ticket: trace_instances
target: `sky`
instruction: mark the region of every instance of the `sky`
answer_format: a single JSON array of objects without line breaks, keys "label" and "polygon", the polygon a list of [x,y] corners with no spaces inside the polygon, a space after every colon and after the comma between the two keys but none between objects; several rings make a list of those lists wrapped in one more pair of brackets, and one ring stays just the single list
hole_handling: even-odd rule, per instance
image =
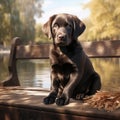
[{"label": "sky", "polygon": [[44,12],[42,15],[42,17],[38,19],[38,18],[36,19],[37,23],[45,23],[49,18],[51,16],[54,14],[63,13],[67,13],[75,15],[81,19],[88,17],[90,13],[89,9],[83,9],[83,4],[84,4],[90,1],[91,0],[44,0],[44,3],[42,5],[42,9]]}]

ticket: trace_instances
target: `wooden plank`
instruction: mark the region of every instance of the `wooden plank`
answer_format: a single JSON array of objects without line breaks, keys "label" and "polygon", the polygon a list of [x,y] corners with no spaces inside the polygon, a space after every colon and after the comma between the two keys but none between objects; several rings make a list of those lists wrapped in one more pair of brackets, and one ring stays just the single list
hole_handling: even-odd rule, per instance
[{"label": "wooden plank", "polygon": [[[81,43],[83,47],[83,48],[88,56],[92,58],[97,57],[97,58],[102,57],[120,57],[120,40],[115,40],[117,41],[105,41],[89,42],[81,42]],[[17,50],[16,57],[18,59],[45,59],[49,58],[49,53],[50,45],[52,44],[41,44],[39,45],[21,45],[17,46]]]},{"label": "wooden plank", "polygon": [[30,109],[24,108],[15,107],[7,105],[6,106],[2,105],[0,105],[0,120],[44,120],[42,118],[41,111],[34,110]]},{"label": "wooden plank", "polygon": [[21,45],[17,46],[17,50],[16,57],[18,59],[24,59],[22,58],[29,59],[42,59],[40,58],[45,59],[47,59],[49,55],[50,44],[41,44],[39,45]]},{"label": "wooden plank", "polygon": [[83,116],[75,115],[65,114],[50,112],[45,112],[47,111],[44,112],[43,110],[42,115],[43,113],[43,118],[46,120],[107,120],[103,118],[102,118],[94,117],[96,118],[89,116]]},{"label": "wooden plank", "polygon": [[111,41],[107,40],[109,41],[102,41],[88,42],[82,42],[82,45],[84,49],[88,56],[93,58],[96,57],[96,58],[103,57],[120,57],[120,40],[115,40]]},{"label": "wooden plank", "polygon": [[[120,120],[120,109],[116,110],[112,112],[107,112],[103,110],[99,110],[91,108],[86,104],[85,104],[81,101],[70,100],[70,104],[67,105],[62,107],[55,105],[57,104],[48,105],[44,105],[42,101],[44,97],[48,95],[48,91],[46,91],[39,89],[35,90],[31,88],[29,89],[31,90],[24,88],[26,89],[19,87],[4,87],[0,88],[0,112],[3,111],[4,111],[3,113],[4,115],[0,114],[0,118],[4,117],[5,115],[6,114],[7,114],[9,118],[13,114],[14,110],[15,112],[18,116],[19,117],[20,112],[23,108],[24,112],[22,112],[22,113],[25,118],[25,114],[28,115],[28,119],[30,114],[33,110],[33,114],[30,115],[32,115],[37,114],[36,115],[40,114],[40,120],[51,120],[55,119],[62,120],[80,120],[78,119],[87,120],[110,120],[114,118],[114,120]],[[15,120],[13,119],[8,119],[11,120]],[[28,114],[25,113],[27,112]],[[15,119],[18,120],[20,119]],[[37,120],[36,118],[35,120]],[[6,111],[7,110],[9,111]]]}]

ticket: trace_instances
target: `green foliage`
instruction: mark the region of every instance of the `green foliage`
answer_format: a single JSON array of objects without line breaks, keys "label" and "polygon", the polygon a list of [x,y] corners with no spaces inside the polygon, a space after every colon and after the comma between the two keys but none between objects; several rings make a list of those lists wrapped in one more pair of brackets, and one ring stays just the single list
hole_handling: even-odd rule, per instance
[{"label": "green foliage", "polygon": [[35,26],[36,31],[35,38],[35,42],[39,43],[38,42],[44,43],[49,42],[51,41],[47,38],[49,37],[45,37],[47,36],[43,33],[42,28],[42,24],[36,24],[36,28]]},{"label": "green foliage", "polygon": [[82,39],[93,40],[101,40],[108,39],[106,40],[120,39],[120,23],[119,25],[120,21],[120,0],[90,0],[90,2],[83,7],[88,8],[90,9],[91,13],[90,17],[86,20],[85,20],[87,27],[88,25],[86,32],[82,38]]},{"label": "green foliage", "polygon": [[16,36],[20,36],[22,39],[27,40],[34,40],[35,36],[35,15],[39,17],[41,17],[42,12],[41,7],[43,0],[0,0],[0,42],[7,42],[9,43],[12,38]]}]

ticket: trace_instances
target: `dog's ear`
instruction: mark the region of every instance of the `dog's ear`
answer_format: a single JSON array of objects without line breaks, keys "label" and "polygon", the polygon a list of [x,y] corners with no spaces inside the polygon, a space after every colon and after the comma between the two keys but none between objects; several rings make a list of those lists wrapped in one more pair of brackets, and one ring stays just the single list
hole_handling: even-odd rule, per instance
[{"label": "dog's ear", "polygon": [[78,17],[74,16],[73,17],[73,22],[74,30],[73,35],[76,40],[77,38],[77,37],[83,33],[86,27],[85,25]]},{"label": "dog's ear", "polygon": [[52,23],[56,16],[57,15],[52,15],[54,16],[51,16],[47,22],[43,25],[42,30],[48,38],[52,38]]}]

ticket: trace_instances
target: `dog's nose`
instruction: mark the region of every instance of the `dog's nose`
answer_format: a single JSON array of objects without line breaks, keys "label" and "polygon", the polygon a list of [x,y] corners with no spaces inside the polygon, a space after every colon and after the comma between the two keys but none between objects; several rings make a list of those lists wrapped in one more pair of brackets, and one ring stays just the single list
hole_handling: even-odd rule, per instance
[{"label": "dog's nose", "polygon": [[65,39],[65,35],[63,35],[59,34],[58,37],[59,40],[64,40]]}]

